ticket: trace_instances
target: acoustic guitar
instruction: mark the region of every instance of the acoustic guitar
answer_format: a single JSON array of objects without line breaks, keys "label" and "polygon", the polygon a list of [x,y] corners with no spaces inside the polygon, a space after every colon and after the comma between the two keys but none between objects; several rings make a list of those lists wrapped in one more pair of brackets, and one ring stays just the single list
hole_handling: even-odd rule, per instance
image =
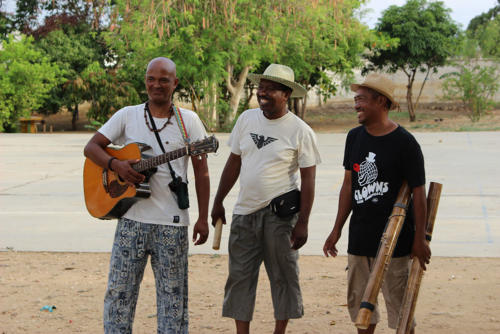
[{"label": "acoustic guitar", "polygon": [[131,165],[133,169],[146,176],[145,182],[132,186],[123,181],[116,172],[100,167],[87,157],[84,164],[83,178],[85,202],[88,211],[93,216],[100,219],[110,219],[119,218],[135,203],[139,200],[150,197],[151,191],[148,182],[150,178],[156,171],[158,166],[186,155],[193,156],[217,151],[219,145],[217,139],[213,135],[202,140],[194,142],[182,148],[153,157],[145,155],[143,152],[150,148],[149,146],[137,143],[132,143],[127,145],[120,149],[116,149],[108,147],[105,150],[112,156],[120,160],[141,159],[138,163]]}]

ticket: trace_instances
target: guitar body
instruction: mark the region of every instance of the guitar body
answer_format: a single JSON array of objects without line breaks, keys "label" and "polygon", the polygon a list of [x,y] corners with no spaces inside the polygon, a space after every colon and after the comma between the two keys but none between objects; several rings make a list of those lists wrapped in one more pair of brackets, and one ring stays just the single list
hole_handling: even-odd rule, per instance
[{"label": "guitar body", "polygon": [[195,156],[212,152],[216,152],[219,144],[216,138],[213,135],[204,139],[193,142],[179,149],[156,156],[148,156],[142,153],[150,148],[148,145],[137,143],[130,144],[120,149],[105,148],[106,152],[120,160],[132,160],[141,159],[138,163],[133,165],[132,168],[145,176],[144,182],[134,186],[130,186],[119,178],[118,174],[103,168],[97,165],[91,160],[87,158],[84,164],[83,178],[85,203],[88,211],[93,216],[100,219],[107,219],[120,218],[135,203],[139,200],[150,197],[151,191],[148,183],[151,176],[157,171],[156,167],[173,160],[186,156]]},{"label": "guitar body", "polygon": [[[83,174],[84,192],[85,201],[87,209],[92,216],[101,219],[110,219],[119,218],[135,203],[139,200],[150,196],[151,192],[147,182],[149,178],[157,169],[142,172],[147,176],[145,182],[135,186],[130,186],[119,178],[117,173],[103,168],[97,165],[91,160],[87,158],[85,161]],[[120,160],[140,159],[145,157],[141,153],[141,144],[132,143],[120,149],[106,148],[107,153]]]}]

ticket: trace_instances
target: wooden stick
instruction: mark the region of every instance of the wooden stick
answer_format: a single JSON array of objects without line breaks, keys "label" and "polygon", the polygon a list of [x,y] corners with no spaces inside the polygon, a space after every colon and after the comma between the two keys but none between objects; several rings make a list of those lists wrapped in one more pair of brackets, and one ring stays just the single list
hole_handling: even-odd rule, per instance
[{"label": "wooden stick", "polygon": [[[396,334],[406,334],[410,333],[417,301],[419,290],[424,272],[417,258],[413,258],[410,273],[401,308]],[[426,238],[430,243],[432,236],[433,230],[441,193],[442,188],[442,184],[431,181],[427,198],[427,211],[426,234]]]},{"label": "wooden stick", "polygon": [[215,250],[219,250],[220,246],[222,230],[223,224],[221,219],[219,218],[216,223],[215,228],[212,248]]},{"label": "wooden stick", "polygon": [[410,196],[410,188],[405,180],[400,189],[384,232],[382,236],[377,256],[366,287],[355,323],[356,327],[360,329],[366,329],[369,327],[372,314],[376,304],[377,297],[381,287],[385,273],[389,265],[405,218]]}]

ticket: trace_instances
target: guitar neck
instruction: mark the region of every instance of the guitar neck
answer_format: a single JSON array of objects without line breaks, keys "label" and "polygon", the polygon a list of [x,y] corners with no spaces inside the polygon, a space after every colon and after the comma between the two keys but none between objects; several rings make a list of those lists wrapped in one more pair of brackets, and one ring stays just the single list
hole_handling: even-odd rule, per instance
[{"label": "guitar neck", "polygon": [[169,161],[177,159],[184,156],[188,154],[187,147],[183,147],[174,151],[168,152],[158,156],[142,160],[138,164],[133,165],[134,171],[141,172],[158,166],[168,162]]}]

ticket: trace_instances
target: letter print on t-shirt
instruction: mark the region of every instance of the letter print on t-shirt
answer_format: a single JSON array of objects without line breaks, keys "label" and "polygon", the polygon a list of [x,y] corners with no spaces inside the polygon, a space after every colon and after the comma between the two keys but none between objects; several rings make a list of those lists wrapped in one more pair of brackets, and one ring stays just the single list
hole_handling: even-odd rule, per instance
[{"label": "letter print on t-shirt", "polygon": [[265,138],[265,136],[263,135],[259,135],[254,133],[250,133],[251,136],[258,149],[260,149],[265,146],[277,140],[276,138],[270,137]]},{"label": "letter print on t-shirt", "polygon": [[377,182],[378,173],[378,169],[375,162],[375,158],[376,154],[370,151],[365,159],[360,165],[356,163],[353,166],[353,170],[358,172],[358,184],[363,188],[355,190],[354,197],[358,204],[360,204],[372,198],[372,202],[376,203],[379,199],[375,196],[381,196],[385,194],[388,190],[388,182]]}]

